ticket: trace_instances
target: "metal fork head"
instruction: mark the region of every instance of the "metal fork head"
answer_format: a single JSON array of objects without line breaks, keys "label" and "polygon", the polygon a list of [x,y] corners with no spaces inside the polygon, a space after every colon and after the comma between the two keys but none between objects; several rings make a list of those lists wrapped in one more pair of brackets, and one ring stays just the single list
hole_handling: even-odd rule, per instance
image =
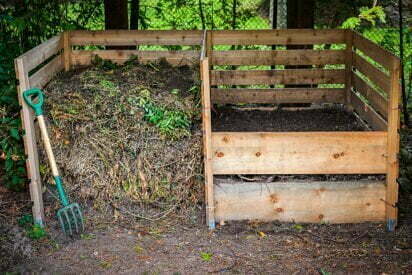
[{"label": "metal fork head", "polygon": [[83,231],[84,231],[84,224],[82,212],[80,207],[78,203],[72,203],[62,208],[57,211],[57,217],[59,221],[60,225],[63,230],[65,234],[73,235],[73,228],[77,234]]}]

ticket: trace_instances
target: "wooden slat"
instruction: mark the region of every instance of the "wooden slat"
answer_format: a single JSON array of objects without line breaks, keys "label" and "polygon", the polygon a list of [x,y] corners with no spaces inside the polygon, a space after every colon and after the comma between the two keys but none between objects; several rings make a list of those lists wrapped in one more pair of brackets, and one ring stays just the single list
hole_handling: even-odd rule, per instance
[{"label": "wooden slat", "polygon": [[64,50],[63,54],[64,58],[63,57],[64,64],[64,68],[66,72],[70,70],[71,66],[71,61],[72,49],[70,39],[70,33],[67,31],[66,30],[63,34],[63,46]]},{"label": "wooden slat", "polygon": [[53,55],[59,52],[62,48],[61,35],[57,35],[28,51],[19,57],[18,58],[23,60],[24,68],[27,73],[28,73]]},{"label": "wooden slat", "polygon": [[299,182],[255,183],[237,183],[233,184],[227,183],[217,183],[215,188],[216,220],[256,220],[271,221],[275,220],[285,222],[308,223],[346,223],[379,222],[385,220],[385,204],[382,200],[385,196],[385,187],[383,182],[368,181],[342,182]]},{"label": "wooden slat", "polygon": [[214,174],[372,174],[386,173],[386,132],[288,132],[284,133],[262,132],[213,132],[212,136],[213,156],[213,168]]},{"label": "wooden slat", "polygon": [[388,115],[388,102],[386,98],[379,93],[362,79],[355,73],[353,73],[353,86],[355,90],[367,99],[372,107],[386,119],[387,119]]},{"label": "wooden slat", "polygon": [[71,60],[73,65],[90,65],[93,58],[96,55],[104,59],[110,60],[116,63],[122,64],[128,60],[133,56],[137,56],[140,62],[144,63],[151,62],[155,61],[161,58],[165,58],[168,62],[174,65],[180,65],[193,64],[198,62],[199,58],[199,51],[149,51],[127,50],[99,50],[91,51],[80,50],[72,52]]},{"label": "wooden slat", "polygon": [[353,77],[352,78],[353,66],[353,31],[349,29],[345,30],[345,38],[346,46],[344,58],[345,62],[345,79],[346,101],[346,106],[350,109],[352,109],[351,98],[351,92]]},{"label": "wooden slat", "polygon": [[202,117],[203,139],[204,166],[205,180],[205,190],[206,212],[206,218],[208,225],[210,229],[215,229],[214,206],[214,191],[212,163],[212,140],[211,136],[212,132],[211,123],[211,111],[210,88],[209,62],[207,58],[201,61],[201,65],[200,69],[202,81],[202,90],[201,88],[202,96]]},{"label": "wooden slat", "polygon": [[245,50],[223,51],[213,51],[212,65],[315,65],[338,64],[345,64],[345,51],[341,50],[313,50],[307,49],[309,50],[259,50]]},{"label": "wooden slat", "polygon": [[195,31],[159,30],[115,30],[93,31],[79,30],[70,32],[70,40],[72,45],[105,45],[112,46],[151,45],[201,45],[203,32],[194,30]]},{"label": "wooden slat", "polygon": [[213,88],[211,91],[212,102],[220,104],[251,103],[269,103],[273,104],[288,103],[345,103],[345,90],[342,88],[299,88],[257,89],[237,88],[225,89]]},{"label": "wooden slat", "polygon": [[38,71],[36,73],[29,77],[29,82],[31,87],[34,88],[42,88],[53,78],[55,74],[59,72],[64,68],[63,63],[63,55],[59,55],[55,57],[44,66]]},{"label": "wooden slat", "polygon": [[371,107],[367,104],[362,101],[356,94],[352,93],[352,97],[351,99],[352,105],[354,109],[362,119],[366,121],[372,129],[380,131],[386,131],[387,129],[387,122]]},{"label": "wooden slat", "polygon": [[287,69],[283,70],[227,70],[211,71],[211,85],[242,85],[265,84],[271,85],[276,84],[343,84],[345,80],[345,70],[314,69]]},{"label": "wooden slat", "polygon": [[364,75],[370,79],[373,83],[381,88],[384,92],[388,93],[390,89],[390,80],[389,76],[384,73],[371,64],[363,58],[356,54],[354,54],[353,64],[355,68],[361,72]]},{"label": "wooden slat", "polygon": [[370,57],[377,62],[387,69],[391,69],[391,61],[398,58],[388,51],[376,44],[360,35],[359,33],[354,32],[354,47],[358,49],[364,53],[366,55]]},{"label": "wooden slat", "polygon": [[398,187],[397,179],[399,175],[399,162],[398,157],[400,142],[399,127],[400,129],[400,86],[399,84],[401,68],[399,59],[393,59],[390,70],[391,76],[391,88],[389,96],[388,113],[388,138],[387,149],[388,153],[387,164],[387,174],[386,178],[387,182],[386,199],[386,215],[388,230],[393,231],[397,223],[398,210],[397,206],[398,196]]},{"label": "wooden slat", "polygon": [[207,30],[204,30],[203,36],[202,38],[202,42],[200,58],[202,60],[206,58],[207,56]]},{"label": "wooden slat", "polygon": [[213,31],[213,37],[212,41],[213,45],[299,45],[318,44],[322,44],[345,43],[344,34],[344,30],[325,30],[303,29],[285,29],[281,30],[225,30]]},{"label": "wooden slat", "polygon": [[22,125],[24,129],[24,134],[23,138],[24,142],[25,152],[27,156],[26,163],[27,174],[30,181],[29,187],[30,191],[30,196],[33,203],[32,209],[34,221],[37,224],[44,226],[45,220],[42,193],[42,187],[39,166],[38,154],[36,138],[36,134],[34,126],[34,115],[32,109],[23,101],[23,92],[28,89],[31,88],[29,83],[28,72],[24,69],[31,67],[24,64],[24,58],[17,58],[15,61],[15,69],[18,80],[19,78],[18,95],[19,102],[22,107],[21,111]]}]

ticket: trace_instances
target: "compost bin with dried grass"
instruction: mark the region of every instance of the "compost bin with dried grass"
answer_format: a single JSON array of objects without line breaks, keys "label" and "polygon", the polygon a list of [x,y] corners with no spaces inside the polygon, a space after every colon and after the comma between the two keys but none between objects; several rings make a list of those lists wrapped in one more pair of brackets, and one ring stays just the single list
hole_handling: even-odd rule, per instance
[{"label": "compost bin with dried grass", "polygon": [[[198,72],[197,67],[181,66],[173,67],[163,60],[144,65],[132,60],[120,66],[101,60],[95,60],[94,66],[79,69],[59,75],[45,88],[46,100],[46,111],[49,123],[49,130],[57,161],[65,181],[68,193],[102,213],[120,212],[127,216],[157,219],[175,210],[188,210],[199,205],[202,195],[202,160]],[[44,182],[51,182],[50,173],[43,150],[41,152],[41,172]]]}]

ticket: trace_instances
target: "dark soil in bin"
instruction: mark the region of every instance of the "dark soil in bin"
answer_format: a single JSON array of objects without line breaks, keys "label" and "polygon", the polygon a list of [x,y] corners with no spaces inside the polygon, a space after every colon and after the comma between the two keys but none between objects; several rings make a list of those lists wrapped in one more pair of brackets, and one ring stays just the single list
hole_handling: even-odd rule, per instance
[{"label": "dark soil in bin", "polygon": [[215,107],[212,116],[212,130],[221,132],[225,131],[264,132],[294,132],[317,131],[365,131],[367,130],[363,122],[352,113],[346,112],[342,106],[333,106],[323,107],[317,107],[296,109],[288,108],[284,109],[262,110],[254,110],[248,107],[237,107],[233,106],[223,107]]},{"label": "dark soil in bin", "polygon": [[[369,130],[361,120],[353,113],[349,113],[340,105],[329,105],[323,106],[319,105],[306,108],[289,108],[279,109],[272,107],[240,106],[214,106],[212,114],[212,130],[219,132],[295,132],[322,131],[365,131]],[[334,175],[328,175],[242,175],[214,176],[217,182],[235,183],[260,182],[258,183],[304,181],[309,183],[315,181],[329,181],[333,182],[348,181],[371,180],[385,180],[385,175],[366,175],[362,174]]]}]

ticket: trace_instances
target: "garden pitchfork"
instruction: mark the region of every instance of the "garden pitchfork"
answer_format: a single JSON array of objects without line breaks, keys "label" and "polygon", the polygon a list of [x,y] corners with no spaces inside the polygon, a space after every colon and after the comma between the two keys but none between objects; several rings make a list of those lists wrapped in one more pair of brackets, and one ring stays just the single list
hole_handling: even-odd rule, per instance
[{"label": "garden pitchfork", "polygon": [[[65,234],[73,235],[73,228],[79,233],[84,230],[84,225],[82,213],[78,203],[70,203],[66,195],[63,185],[62,179],[59,175],[54,155],[51,146],[43,114],[42,106],[44,101],[44,93],[39,89],[35,88],[24,91],[23,96],[24,100],[34,111],[38,121],[44,146],[49,160],[53,176],[56,186],[60,201],[63,207],[57,211],[57,218]],[[36,102],[33,101],[37,98]]]}]

